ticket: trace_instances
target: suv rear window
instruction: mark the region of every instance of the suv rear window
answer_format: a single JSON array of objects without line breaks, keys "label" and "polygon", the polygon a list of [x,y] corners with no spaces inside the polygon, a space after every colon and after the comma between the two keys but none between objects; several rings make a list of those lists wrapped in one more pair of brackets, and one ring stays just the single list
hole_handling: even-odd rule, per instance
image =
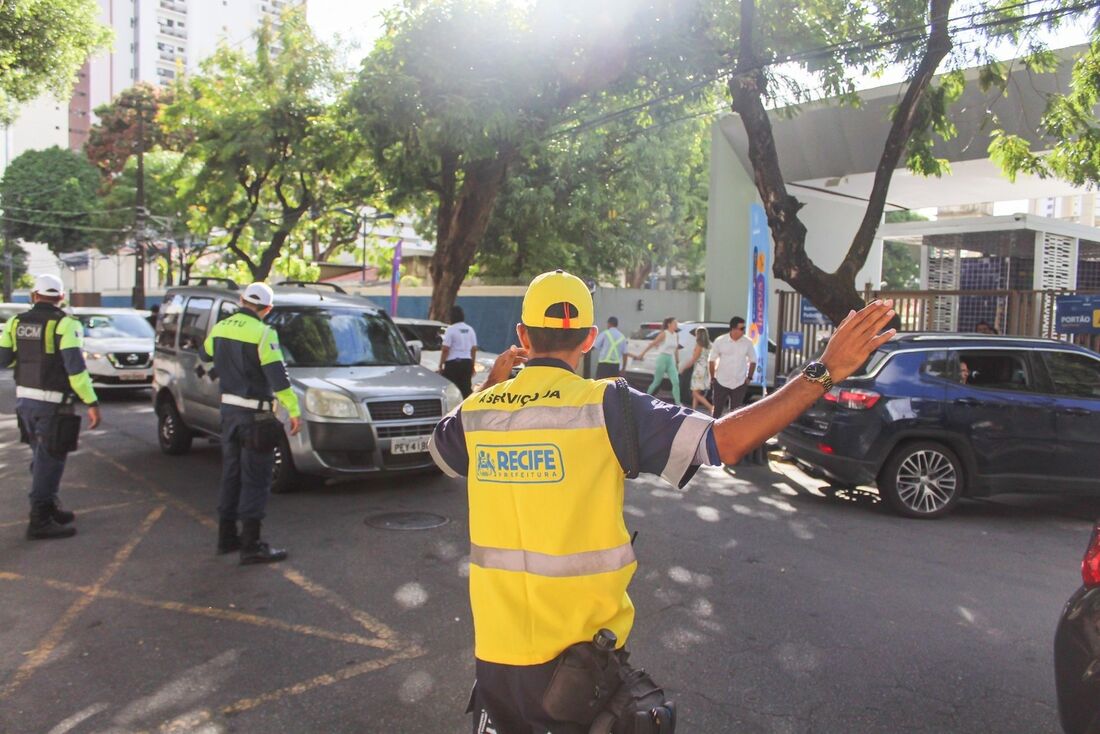
[{"label": "suv rear window", "polygon": [[1022,352],[1004,351],[983,351],[969,352],[961,351],[958,357],[960,365],[965,363],[969,372],[968,384],[974,387],[982,388],[1023,391],[1033,389],[1034,381],[1026,354]]},{"label": "suv rear window", "polygon": [[205,339],[213,306],[213,299],[204,297],[191,297],[187,303],[180,327],[180,338],[179,343],[180,349],[190,351],[199,351]]},{"label": "suv rear window", "polygon": [[179,322],[183,310],[184,296],[175,294],[163,304],[159,312],[159,318],[156,339],[156,345],[161,348],[174,349]]},{"label": "suv rear window", "polygon": [[377,366],[413,364],[408,348],[393,323],[384,316],[352,308],[278,308],[266,321],[277,329],[283,353],[289,366],[311,367]]},{"label": "suv rear window", "polygon": [[1048,371],[1056,394],[1088,398],[1100,398],[1100,361],[1084,354],[1065,352],[1042,352],[1042,357]]}]

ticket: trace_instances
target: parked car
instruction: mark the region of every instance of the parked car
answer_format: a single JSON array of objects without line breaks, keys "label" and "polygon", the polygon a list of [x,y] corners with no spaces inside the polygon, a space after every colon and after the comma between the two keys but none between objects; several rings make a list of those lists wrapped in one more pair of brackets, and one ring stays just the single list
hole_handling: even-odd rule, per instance
[{"label": "parked car", "polygon": [[[681,348],[680,355],[681,369],[693,354],[696,342],[695,332],[697,328],[702,327],[706,329],[711,342],[730,331],[729,322],[713,322],[685,321],[679,323],[678,339]],[[656,364],[657,350],[650,350],[642,360],[628,359],[623,376],[636,388],[644,390],[651,384]],[[640,354],[663,328],[661,322],[644,322],[628,339],[626,350],[629,354]],[[769,339],[768,346],[769,356],[767,368],[767,386],[775,387],[775,366],[776,343]],[[761,392],[759,385],[750,387],[749,397],[759,396]],[[671,391],[671,386],[666,378],[660,389],[666,393]],[[690,404],[690,396],[686,397]]]},{"label": "parked car", "polygon": [[1070,598],[1065,605],[1056,630],[1054,645],[1055,679],[1059,711],[1062,727],[1066,734],[1100,734],[1100,522],[1093,529],[1081,566],[1083,584]]},{"label": "parked car", "polygon": [[[427,442],[439,418],[462,400],[455,385],[417,364],[396,326],[384,311],[362,298],[315,287],[282,287],[275,287],[275,307],[266,320],[277,330],[293,388],[302,406],[303,428],[296,437],[284,435],[278,450],[274,491],[289,491],[305,476],[352,477],[384,472],[433,469]],[[218,436],[220,400],[217,383],[200,365],[199,350],[213,324],[238,311],[239,290],[235,283],[201,279],[198,284],[169,289],[161,308],[156,333],[154,399],[161,450],[169,454],[186,454],[195,435]]]},{"label": "parked car", "polygon": [[0,325],[4,324],[12,317],[29,310],[32,304],[26,303],[0,303]]},{"label": "parked car", "polygon": [[[441,356],[443,332],[447,325],[440,321],[402,317],[395,317],[393,320],[407,342],[419,349],[419,363],[425,368],[434,372],[438,370]],[[495,353],[479,350],[475,361],[472,384],[475,388],[485,381],[495,361],[499,355]],[[414,355],[418,350],[414,349]]]},{"label": "parked car", "polygon": [[154,331],[148,322],[149,311],[126,308],[74,307],[68,311],[82,323],[84,334],[84,358],[95,389],[117,389],[150,388],[153,380]]},{"label": "parked car", "polygon": [[972,335],[908,334],[896,337],[872,354],[861,370],[829,392],[779,435],[780,445],[811,473],[841,485],[876,484],[888,505],[903,516],[933,519],[948,514],[961,498],[1012,492],[1100,492],[1100,355],[1083,348],[1052,340]]}]

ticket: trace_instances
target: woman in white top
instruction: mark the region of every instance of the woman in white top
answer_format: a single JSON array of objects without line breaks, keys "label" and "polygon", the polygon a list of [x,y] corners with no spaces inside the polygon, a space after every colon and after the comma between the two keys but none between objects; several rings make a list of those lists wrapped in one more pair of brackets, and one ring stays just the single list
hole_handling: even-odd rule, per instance
[{"label": "woman in white top", "polygon": [[705,398],[705,393],[710,387],[710,379],[708,357],[711,344],[708,333],[705,327],[699,326],[695,331],[696,342],[691,360],[682,372],[691,371],[692,409],[699,409],[700,405],[709,413],[713,411],[713,405]]},{"label": "woman in white top", "polygon": [[673,400],[677,404],[681,404],[679,378],[677,367],[679,354],[678,329],[678,324],[674,316],[663,319],[663,329],[651,342],[636,359],[641,360],[650,349],[656,349],[658,353],[653,380],[646,392],[654,395],[667,375],[672,387]]},{"label": "woman in white top", "polygon": [[439,372],[458,387],[464,398],[469,396],[472,392],[471,382],[474,371],[474,363],[477,351],[477,339],[475,331],[466,323],[463,309],[457,305],[452,307],[450,314],[451,325],[444,331]]}]

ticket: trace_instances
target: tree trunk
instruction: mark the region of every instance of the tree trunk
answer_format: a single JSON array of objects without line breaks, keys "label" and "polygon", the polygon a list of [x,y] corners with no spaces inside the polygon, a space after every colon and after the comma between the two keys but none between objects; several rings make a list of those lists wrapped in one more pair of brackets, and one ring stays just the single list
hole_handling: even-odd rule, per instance
[{"label": "tree trunk", "polygon": [[802,204],[787,191],[780,166],[771,123],[763,103],[767,80],[759,67],[751,42],[755,10],[754,0],[741,0],[741,22],[738,68],[747,70],[732,77],[728,85],[732,99],[732,109],[739,114],[748,136],[750,161],[757,190],[762,200],[775,246],[773,273],[811,301],[826,316],[835,323],[842,321],[850,310],[861,308],[865,303],[856,288],[855,277],[865,263],[882,217],[891,178],[914,128],[919,105],[939,64],[951,48],[947,20],[952,0],[930,0],[931,31],[924,55],[895,114],[861,225],[842,263],[835,273],[827,273],[811,261],[805,250],[806,228],[797,216]]},{"label": "tree trunk", "polygon": [[[448,320],[450,310],[488,226],[495,203],[514,153],[506,150],[493,159],[477,161],[465,166],[461,190],[455,199],[447,191],[453,192],[455,188],[445,186],[441,197],[436,248],[429,267],[432,280],[432,298],[428,318],[443,321]],[[444,181],[448,177],[445,168]]]}]

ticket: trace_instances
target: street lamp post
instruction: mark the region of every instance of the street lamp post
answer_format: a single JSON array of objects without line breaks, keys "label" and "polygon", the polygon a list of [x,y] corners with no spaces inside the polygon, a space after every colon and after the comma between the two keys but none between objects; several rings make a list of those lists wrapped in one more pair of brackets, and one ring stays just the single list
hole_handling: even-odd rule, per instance
[{"label": "street lamp post", "polygon": [[374,214],[365,214],[344,208],[334,210],[355,218],[361,230],[362,237],[361,244],[361,255],[362,259],[361,276],[361,284],[366,284],[367,260],[366,256],[367,248],[367,223],[382,220],[391,220],[395,218],[394,214],[389,212],[385,212]]}]

